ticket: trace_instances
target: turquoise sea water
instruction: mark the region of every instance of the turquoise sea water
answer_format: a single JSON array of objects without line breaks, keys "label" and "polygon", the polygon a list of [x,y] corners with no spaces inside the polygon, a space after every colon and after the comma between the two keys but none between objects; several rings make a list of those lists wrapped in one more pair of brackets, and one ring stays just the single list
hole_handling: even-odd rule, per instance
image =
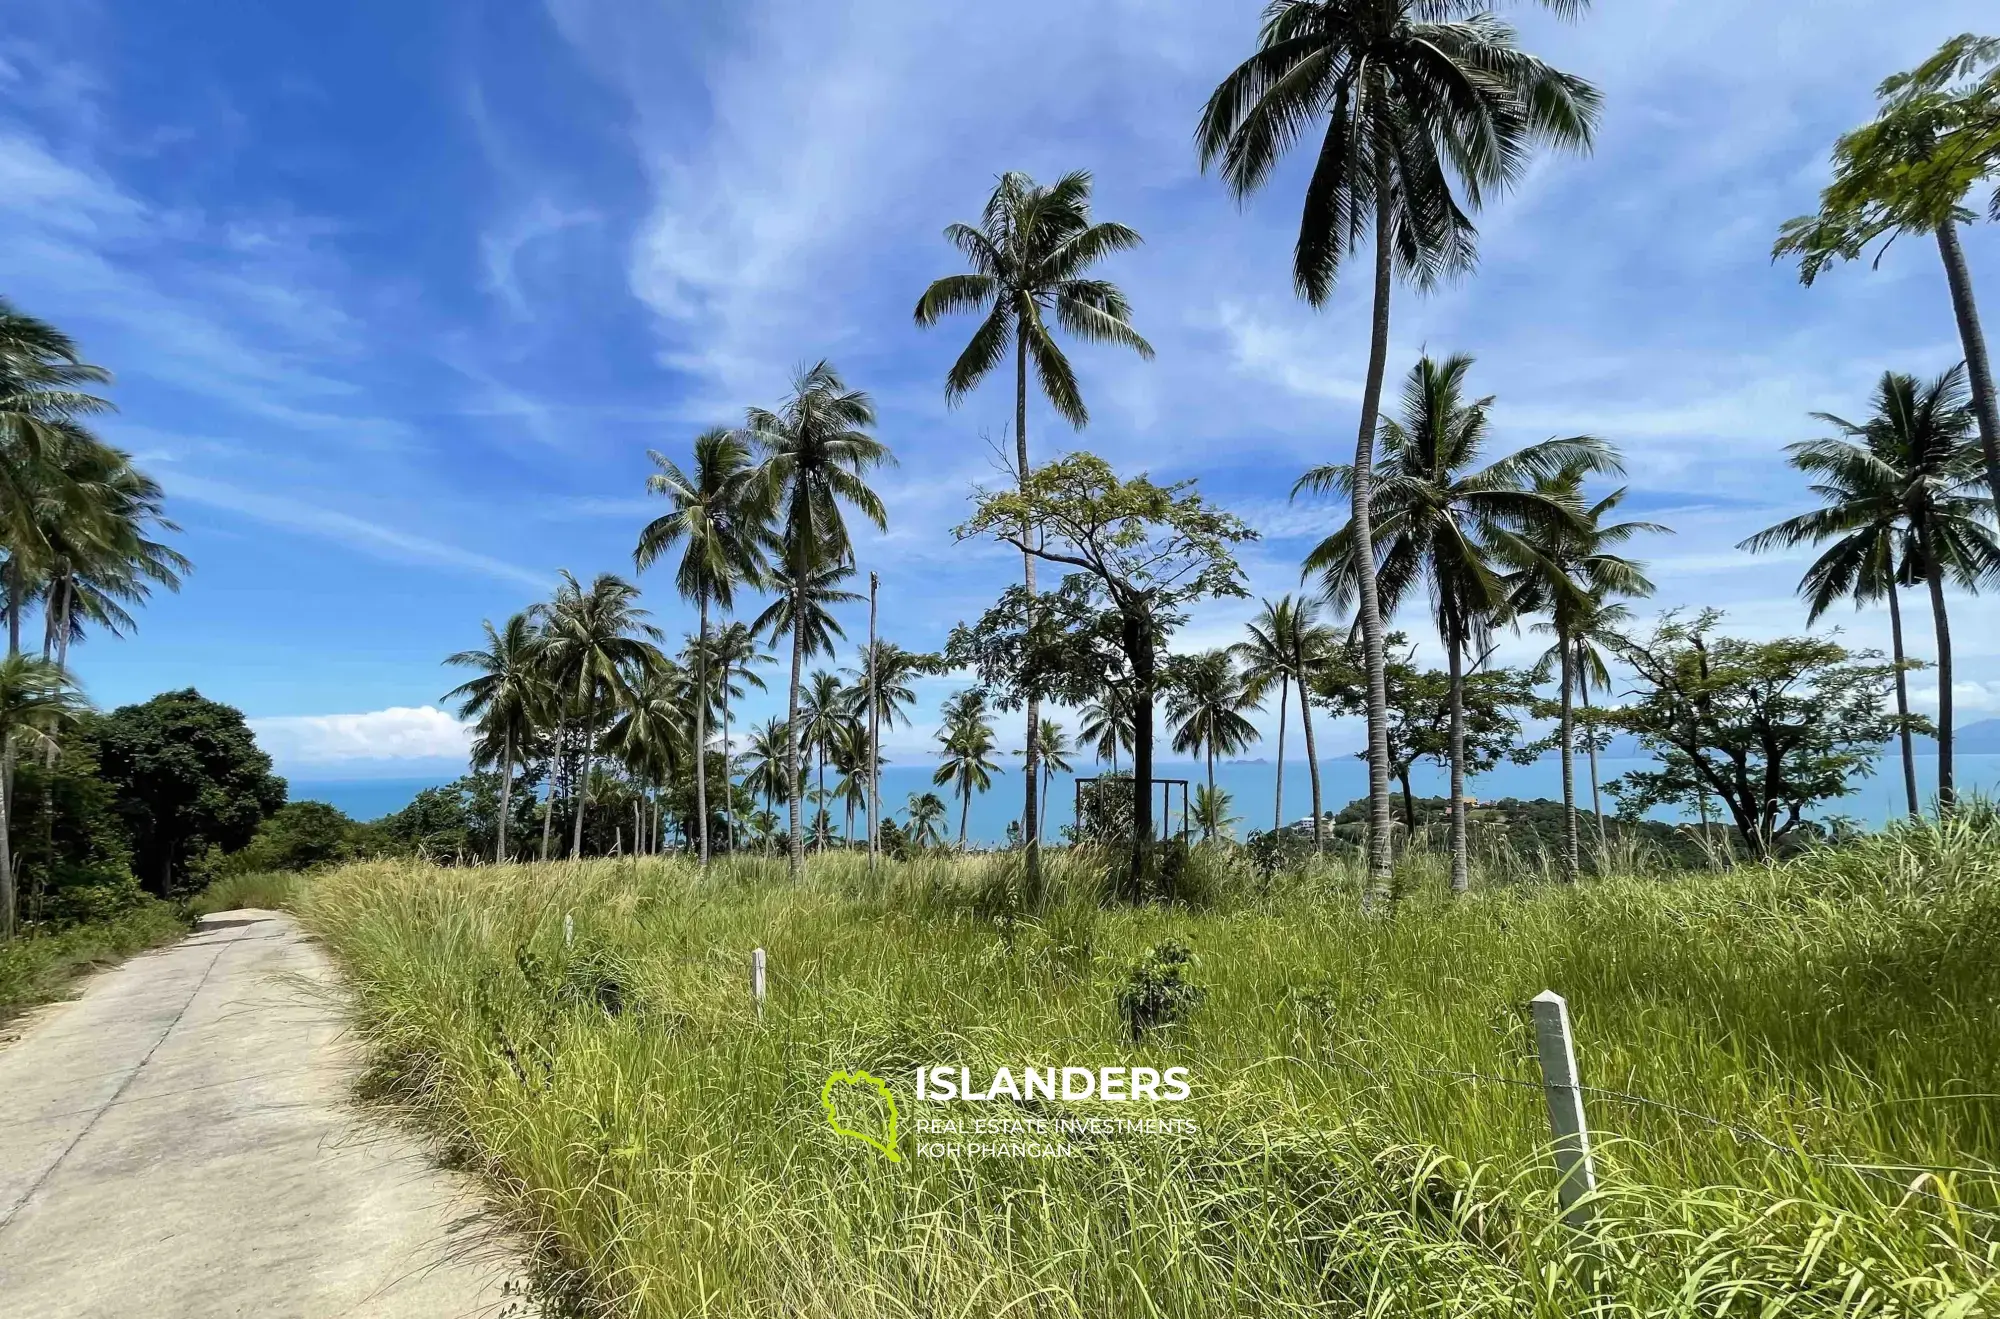
[{"label": "turquoise sea water", "polygon": [[[400,809],[422,789],[449,780],[446,776],[415,779],[328,780],[298,779],[291,782],[291,798],[328,801],[359,820],[375,819]],[[1277,767],[1271,763],[1217,764],[1216,786],[1232,794],[1232,812],[1242,818],[1236,833],[1271,827],[1277,805]],[[1900,764],[1892,756],[1879,763],[1876,774],[1856,781],[1854,793],[1823,808],[1819,815],[1843,814],[1874,826],[1886,822],[1903,811]],[[1524,766],[1507,764],[1469,780],[1469,794],[1485,798],[1560,798],[1560,767],[1552,757]],[[1004,841],[1007,822],[1020,816],[1022,788],[1018,766],[994,775],[992,790],[973,798],[967,816],[967,837],[973,843],[989,844]],[[885,809],[899,817],[910,794],[932,790],[948,799],[947,836],[957,837],[960,805],[931,781],[931,767],[890,765],[881,773]],[[1326,809],[1336,810],[1366,792],[1366,769],[1358,759],[1340,758],[1321,763],[1322,795]],[[1962,755],[1955,761],[1959,791],[2000,796],[2000,755]],[[1307,766],[1303,760],[1285,763],[1283,818],[1290,821],[1309,817],[1311,806]],[[1051,787],[1044,828],[1052,834],[1073,819],[1074,775],[1057,774]],[[1412,777],[1417,794],[1442,796],[1447,782],[1444,771],[1421,765]],[[1156,767],[1157,776],[1205,782],[1203,765],[1171,761]],[[1630,769],[1648,768],[1650,760],[1601,758],[1600,775],[1605,783]],[[1917,757],[1920,791],[1928,796],[1935,788],[1936,758]],[[1578,805],[1589,808],[1587,763],[1578,759]],[[1603,799],[1607,813],[1616,807],[1608,791]],[[1173,809],[1178,813],[1181,795],[1173,791]]]}]

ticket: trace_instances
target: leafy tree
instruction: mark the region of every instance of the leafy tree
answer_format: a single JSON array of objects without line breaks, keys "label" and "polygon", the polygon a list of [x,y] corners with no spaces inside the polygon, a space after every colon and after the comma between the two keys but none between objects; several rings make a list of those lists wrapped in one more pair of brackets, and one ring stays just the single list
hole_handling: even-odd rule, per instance
[{"label": "leafy tree", "polygon": [[[1079,570],[1066,579],[1057,611],[1017,600],[1027,625],[1013,630],[1014,642],[986,649],[982,673],[1002,673],[1016,690],[1082,701],[1100,692],[1108,671],[1101,661],[1093,674],[1084,662],[1115,635],[1134,714],[1132,881],[1141,890],[1152,882],[1153,824],[1151,801],[1154,707],[1159,685],[1157,655],[1181,605],[1199,598],[1246,595],[1232,550],[1257,534],[1239,519],[1207,504],[1188,481],[1162,487],[1143,475],[1122,481],[1100,457],[1077,452],[1033,472],[1018,489],[981,493],[973,517],[954,531],[959,540],[989,535],[1048,562]],[[1001,617],[981,629],[993,640],[1006,630]],[[1111,605],[1091,617],[1093,602],[1100,599]]]},{"label": "leafy tree", "polygon": [[86,728],[105,779],[118,791],[117,809],[132,842],[135,868],[143,884],[160,897],[177,896],[190,877],[190,868],[212,848],[226,855],[248,844],[262,820],[286,802],[286,782],[271,773],[271,759],[258,746],[240,711],[205,698],[192,688],[163,694],[90,721]]},{"label": "leafy tree", "polygon": [[[1242,199],[1267,182],[1279,158],[1323,118],[1326,126],[1306,191],[1293,267],[1296,290],[1314,307],[1327,303],[1344,262],[1372,232],[1374,255],[1373,321],[1350,487],[1356,597],[1370,680],[1368,711],[1371,819],[1371,889],[1385,886],[1391,865],[1382,617],[1375,578],[1372,465],[1387,352],[1392,278],[1398,270],[1421,290],[1474,265],[1475,229],[1466,212],[1523,176],[1536,143],[1587,149],[1600,102],[1593,86],[1519,50],[1513,30],[1473,0],[1276,0],[1265,10],[1258,50],[1226,77],[1204,106],[1196,136],[1203,167],[1215,164],[1233,193]],[[1548,0],[1553,9],[1574,13],[1584,0]]]},{"label": "leafy tree", "polygon": [[19,765],[13,808],[14,863],[20,888],[27,894],[23,909],[26,924],[47,929],[116,917],[143,897],[131,868],[131,855],[114,788],[102,779],[93,743],[86,735],[63,736],[54,762],[29,756]]},{"label": "leafy tree", "polygon": [[[1879,110],[1875,120],[1838,138],[1833,151],[1835,178],[1821,194],[1819,212],[1788,221],[1782,228],[1772,256],[1798,256],[1801,281],[1809,287],[1828,264],[1858,258],[1871,242],[1908,232],[1933,234],[1945,271],[1971,388],[1990,499],[2000,513],[2000,408],[1958,225],[1974,219],[1963,203],[1973,187],[2000,172],[2000,39],[1954,36],[1918,69],[1893,75],[1877,87]],[[2000,189],[1989,203],[1989,215],[2000,221]]]},{"label": "leafy tree", "polygon": [[1284,827],[1283,788],[1287,699],[1294,686],[1302,692],[1300,708],[1312,794],[1313,840],[1316,848],[1324,849],[1321,785],[1309,700],[1306,693],[1336,644],[1333,630],[1319,623],[1319,606],[1315,601],[1284,596],[1274,603],[1267,599],[1257,617],[1248,625],[1249,639],[1231,648],[1245,664],[1248,689],[1261,702],[1273,682],[1279,686],[1281,698],[1279,718],[1274,829]]},{"label": "leafy tree", "polygon": [[[1065,420],[1080,430],[1089,418],[1074,371],[1052,332],[1050,321],[1084,341],[1123,344],[1150,361],[1154,350],[1130,325],[1130,308],[1118,286],[1085,273],[1105,256],[1140,245],[1140,235],[1124,225],[1090,220],[1091,175],[1078,170],[1045,188],[1020,171],[1001,175],[977,226],[954,223],[944,234],[972,265],[972,271],[933,281],[917,304],[914,317],[920,326],[933,326],[946,314],[961,311],[984,312],[981,323],[946,377],[947,398],[955,404],[1001,363],[1011,341],[1015,364],[1015,469],[1023,483],[1031,470],[1027,442],[1028,373],[1031,359],[1042,392]],[[1039,699],[1031,693],[1027,699],[1024,822],[1031,885],[1039,866],[1038,755]],[[1024,583],[1030,599],[1036,592],[1035,559],[1024,554]]]},{"label": "leafy tree", "polygon": [[0,765],[4,765],[4,778],[0,780],[0,938],[12,939],[18,922],[17,871],[12,842],[16,814],[13,790],[13,769],[20,754],[58,747],[86,706],[66,672],[47,661],[16,654],[0,659]]},{"label": "leafy tree", "polygon": [[1746,846],[1761,860],[1801,825],[1806,809],[1853,792],[1855,781],[1872,773],[1879,749],[1896,731],[1898,719],[1884,710],[1893,681],[1893,665],[1879,663],[1877,652],[1851,652],[1831,640],[1801,636],[1761,642],[1713,635],[1722,615],[1706,609],[1690,621],[1670,612],[1649,636],[1624,643],[1617,654],[1636,676],[1634,699],[1610,714],[1617,725],[1636,737],[1661,765],[1657,770],[1630,772],[1609,784],[1624,814],[1639,815],[1659,805],[1699,806],[1711,794],[1724,801]]},{"label": "leafy tree", "polygon": [[[1173,749],[1183,752],[1201,752],[1206,758],[1207,791],[1212,800],[1215,794],[1214,765],[1217,752],[1227,755],[1240,752],[1257,742],[1257,732],[1243,712],[1262,709],[1262,702],[1244,678],[1229,650],[1211,650],[1195,656],[1178,658],[1169,663],[1167,717],[1174,730]],[[1204,839],[1214,837],[1213,830],[1204,824]]]},{"label": "leafy tree", "polygon": [[[1925,385],[1903,372],[1885,372],[1875,392],[1875,414],[1860,425],[1826,413],[1813,414],[1843,435],[1789,445],[1791,465],[1817,479],[1814,489],[1828,505],[1781,523],[1744,541],[1742,547],[1757,550],[1841,538],[1809,572],[1815,616],[1837,596],[1884,589],[1893,597],[1898,580],[1923,581],[1929,590],[1936,636],[1939,695],[1937,730],[1940,810],[1949,810],[1955,799],[1953,755],[1953,654],[1944,588],[1947,578],[1970,592],[2000,576],[2000,540],[1986,523],[1986,502],[1970,494],[1978,479],[1980,456],[1970,437],[1973,422],[1966,406],[1963,367],[1955,367]],[[1909,730],[1906,703],[1898,708]]]},{"label": "leafy tree", "polygon": [[[1579,510],[1574,518],[1538,519],[1506,555],[1515,565],[1507,609],[1517,616],[1546,612],[1549,621],[1536,629],[1553,632],[1557,640],[1538,664],[1534,676],[1540,682],[1552,661],[1558,672],[1558,732],[1564,827],[1561,852],[1563,878],[1574,883],[1580,869],[1574,781],[1575,697],[1581,675],[1577,645],[1585,627],[1611,596],[1649,596],[1653,588],[1640,565],[1611,551],[1638,534],[1669,531],[1661,525],[1643,522],[1606,523],[1605,519],[1622,501],[1627,491],[1622,487],[1587,507],[1582,502],[1583,468],[1574,466],[1536,477],[1535,490],[1559,504]],[[1593,810],[1597,808],[1593,777]]]},{"label": "leafy tree", "polygon": [[[641,572],[678,545],[682,551],[675,573],[676,588],[683,598],[696,602],[699,619],[695,685],[701,693],[709,690],[709,606],[732,609],[736,584],[761,582],[766,574],[767,514],[747,443],[736,432],[716,427],[696,437],[691,474],[655,450],[648,453],[658,470],[647,478],[648,491],[667,497],[673,508],[642,528],[634,553],[635,567]],[[708,700],[693,702],[698,863],[706,868],[709,855],[706,752]]]},{"label": "leafy tree", "polygon": [[250,843],[229,858],[229,870],[241,873],[261,871],[303,871],[317,866],[345,861],[357,855],[366,831],[344,812],[327,803],[314,800],[290,801],[261,821]]},{"label": "leafy tree", "polygon": [[[886,510],[864,478],[869,470],[894,461],[888,448],[865,432],[875,421],[874,407],[865,393],[848,389],[835,370],[824,360],[796,376],[791,393],[777,411],[751,408],[746,416],[748,435],[764,454],[760,472],[767,504],[778,516],[778,564],[790,597],[791,668],[788,696],[789,775],[796,781],[801,771],[800,686],[809,637],[807,588],[816,577],[852,564],[853,550],[841,505],[849,505],[880,528],[886,529]],[[794,793],[790,813],[790,867],[797,879],[803,868],[803,824]]]},{"label": "leafy tree", "polygon": [[983,793],[991,788],[991,773],[999,767],[990,758],[996,749],[993,727],[988,717],[985,693],[976,687],[963,691],[947,702],[943,710],[944,721],[937,738],[945,753],[932,779],[938,785],[950,784],[962,803],[958,845],[961,850],[966,846],[970,799],[975,792]]},{"label": "leafy tree", "polygon": [[458,700],[460,718],[475,718],[479,745],[475,747],[475,760],[491,762],[496,750],[501,783],[495,818],[495,862],[504,864],[508,855],[506,831],[513,773],[519,751],[533,738],[553,699],[538,665],[542,638],[527,613],[516,613],[500,631],[485,620],[486,647],[456,653],[446,658],[447,664],[478,669],[478,675],[445,694],[445,701]]},{"label": "leafy tree", "polygon": [[[1473,360],[1464,354],[1438,362],[1426,356],[1413,368],[1404,386],[1401,417],[1383,421],[1381,473],[1372,494],[1378,598],[1383,617],[1392,616],[1419,583],[1426,589],[1447,659],[1454,710],[1461,705],[1464,664],[1485,648],[1492,625],[1511,609],[1504,564],[1534,557],[1525,536],[1551,537],[1573,529],[1578,521],[1573,487],[1536,485],[1559,474],[1614,470],[1617,462],[1603,442],[1587,435],[1541,441],[1482,466],[1491,397],[1467,401],[1463,388]],[[1321,542],[1306,558],[1305,571],[1321,573],[1337,608],[1356,598],[1364,544],[1352,523]],[[1462,894],[1470,885],[1468,838],[1464,814],[1463,756],[1451,757],[1452,830],[1450,847],[1453,892]],[[1344,465],[1328,465],[1306,472],[1296,488],[1345,492],[1353,487],[1354,471]],[[1386,899],[1386,887],[1378,878],[1371,886],[1371,900]],[[1453,716],[1454,746],[1462,736],[1462,712]]]}]

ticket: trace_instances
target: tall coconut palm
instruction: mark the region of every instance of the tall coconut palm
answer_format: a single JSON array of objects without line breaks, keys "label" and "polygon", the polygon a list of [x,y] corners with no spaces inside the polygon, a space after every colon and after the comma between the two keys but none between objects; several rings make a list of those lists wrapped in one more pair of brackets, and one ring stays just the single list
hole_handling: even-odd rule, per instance
[{"label": "tall coconut palm", "polygon": [[64,442],[55,460],[61,478],[55,499],[41,501],[36,510],[47,555],[32,590],[45,616],[42,657],[66,666],[68,648],[93,626],[122,637],[136,625],[127,607],[146,601],[155,585],[176,592],[191,565],[186,557],[153,536],[180,528],[163,514],[164,496],[158,483],[132,465],[130,455],[103,443],[70,421],[53,428]]},{"label": "tall coconut palm", "polygon": [[[635,567],[642,572],[676,545],[683,549],[674,576],[679,595],[697,604],[699,624],[694,681],[698,691],[708,692],[709,608],[733,609],[735,586],[760,581],[765,572],[766,514],[748,444],[737,432],[715,427],[695,439],[692,471],[687,472],[657,451],[647,451],[658,470],[648,477],[647,489],[670,500],[671,511],[649,522],[641,531],[634,552]],[[705,868],[709,855],[706,761],[708,700],[694,701],[694,756],[698,863]]]},{"label": "tall coconut palm", "polygon": [[[894,728],[899,721],[907,724],[909,712],[917,700],[912,682],[916,677],[941,671],[942,661],[938,655],[906,651],[894,642],[878,639],[863,654],[858,664],[842,672],[853,680],[847,688],[855,720],[873,728],[878,747],[875,755],[877,772],[868,775],[869,793],[877,793],[880,762],[879,733]],[[871,724],[870,695],[874,698]],[[872,809],[879,815],[879,802]]]},{"label": "tall coconut palm", "polygon": [[[828,758],[836,749],[852,723],[851,698],[836,674],[821,670],[812,674],[801,694],[801,726],[799,732],[802,746],[814,760],[817,794],[821,802],[825,800],[825,771]],[[827,841],[823,827],[815,838],[815,848],[824,851]]]},{"label": "tall coconut palm", "polygon": [[[1215,800],[1215,756],[1239,753],[1257,742],[1257,731],[1244,712],[1262,709],[1262,702],[1228,650],[1213,650],[1182,660],[1173,676],[1165,711],[1174,731],[1173,748],[1177,751],[1204,754],[1209,800]],[[1204,839],[1214,837],[1212,826],[1204,824]]]},{"label": "tall coconut palm", "polygon": [[1037,725],[1038,748],[1035,762],[1042,776],[1039,827],[1045,830],[1050,787],[1055,773],[1072,773],[1073,766],[1069,758],[1075,749],[1069,742],[1061,725],[1049,719],[1043,719]]},{"label": "tall coconut palm", "polygon": [[1135,735],[1133,707],[1128,693],[1122,687],[1106,684],[1097,699],[1084,705],[1081,710],[1080,737],[1100,763],[1109,762],[1115,776],[1118,771],[1118,755],[1121,748],[1127,751],[1132,749]]},{"label": "tall coconut palm", "polygon": [[1613,680],[1607,660],[1615,655],[1617,646],[1626,644],[1633,617],[1629,607],[1601,593],[1594,593],[1588,607],[1580,612],[1572,630],[1573,673],[1588,732],[1586,742],[1592,798],[1600,856],[1609,851],[1600,786],[1598,753],[1606,735],[1593,712],[1591,691],[1609,692]]},{"label": "tall coconut palm", "polygon": [[[696,748],[688,735],[695,708],[700,705],[700,693],[689,670],[670,657],[662,656],[649,670],[632,674],[619,709],[602,738],[603,749],[623,767],[643,796],[656,799],[683,773]],[[643,830],[634,825],[635,853],[644,853]]]},{"label": "tall coconut palm", "polygon": [[571,858],[580,859],[592,769],[603,720],[620,704],[631,702],[634,681],[659,669],[664,659],[655,644],[663,638],[659,629],[643,621],[648,612],[637,604],[638,587],[609,573],[598,575],[587,589],[565,569],[555,599],[534,608],[544,637],[538,657],[572,711],[573,726],[581,735],[581,767],[576,781]]},{"label": "tall coconut palm", "polygon": [[[791,773],[796,777],[800,767],[799,700],[808,634],[807,586],[815,576],[852,563],[854,553],[841,506],[848,505],[879,527],[886,529],[886,510],[864,478],[871,469],[894,461],[888,448],[865,432],[876,416],[866,393],[848,389],[836,371],[824,360],[798,374],[789,395],[776,411],[754,408],[746,415],[746,431],[764,456],[760,468],[765,504],[777,517],[778,564],[789,584],[792,649],[788,702]],[[796,880],[803,870],[803,825],[795,794],[790,816],[790,870]]]},{"label": "tall coconut palm", "polygon": [[474,669],[478,675],[445,694],[443,700],[459,702],[459,717],[477,720],[477,736],[489,747],[498,745],[500,774],[495,863],[504,863],[508,857],[507,830],[513,772],[517,753],[533,735],[549,698],[537,663],[541,638],[528,613],[516,613],[497,631],[488,619],[482,624],[487,642],[483,648],[458,652],[447,657],[446,664]]},{"label": "tall coconut palm", "polygon": [[[1642,566],[1611,551],[1640,534],[1669,532],[1664,526],[1646,522],[1606,523],[1627,492],[1623,487],[1586,507],[1582,494],[1583,470],[1567,469],[1535,478],[1534,489],[1551,500],[1577,510],[1576,519],[1539,519],[1503,549],[1516,565],[1509,611],[1518,616],[1545,612],[1556,642],[1537,669],[1538,681],[1552,662],[1559,673],[1559,743],[1563,800],[1562,872],[1566,881],[1574,883],[1580,870],[1574,783],[1574,700],[1577,678],[1575,642],[1580,627],[1611,596],[1646,596],[1653,590]],[[1622,470],[1609,450],[1599,465],[1606,472]]]},{"label": "tall coconut palm", "polygon": [[19,312],[12,304],[0,298],[0,545],[8,556],[0,573],[0,606],[7,614],[10,655],[20,653],[22,613],[29,594],[56,552],[47,537],[51,505],[76,516],[78,502],[86,505],[64,460],[84,444],[95,444],[76,419],[110,410],[111,404],[82,387],[109,382],[108,372],[83,362],[77,344],[50,324]]},{"label": "tall coconut palm", "polygon": [[[1150,361],[1154,350],[1131,326],[1129,303],[1116,285],[1085,273],[1101,259],[1142,242],[1137,232],[1122,224],[1090,220],[1091,175],[1077,170],[1044,187],[1022,172],[1009,172],[999,178],[977,226],[954,223],[944,233],[973,269],[932,282],[913,313],[919,326],[932,326],[950,312],[983,312],[979,326],[946,377],[947,399],[956,404],[1003,361],[1011,345],[1015,361],[1015,475],[1025,488],[1031,469],[1027,437],[1028,377],[1031,360],[1042,392],[1061,417],[1080,430],[1089,418],[1073,368],[1055,338],[1050,323],[1085,341],[1123,345]],[[1039,813],[1036,802],[1039,702],[1031,693],[1026,712],[1023,829],[1030,885],[1036,882],[1039,868]],[[1036,591],[1035,557],[1024,553],[1024,581],[1031,599]]]},{"label": "tall coconut palm", "polygon": [[[57,746],[87,706],[67,674],[54,664],[29,656],[11,655],[0,660],[0,759],[10,771],[17,755]],[[11,939],[16,934],[17,912],[15,860],[12,853],[11,829],[15,812],[11,788],[0,791],[0,938]]]},{"label": "tall coconut palm", "polygon": [[[1812,488],[1826,506],[1775,525],[1744,542],[1744,548],[1761,549],[1837,540],[1807,578],[1833,597],[1886,588],[1892,599],[1899,580],[1922,581],[1929,590],[1936,636],[1939,703],[1937,726],[1939,810],[1948,811],[1955,805],[1952,644],[1944,590],[1948,580],[1971,592],[2000,578],[2000,538],[1988,523],[1989,502],[1972,493],[1982,477],[1983,463],[1962,364],[1923,384],[1907,373],[1885,371],[1875,390],[1873,415],[1860,425],[1826,412],[1812,414],[1842,435],[1788,445],[1791,465],[1816,479]],[[1875,546],[1873,527],[1888,522],[1888,544]]]},{"label": "tall coconut palm", "polygon": [[790,761],[789,730],[783,721],[774,718],[751,730],[744,758],[746,767],[744,788],[769,806],[793,802],[799,785],[797,775],[788,780],[786,770]]},{"label": "tall coconut palm", "polygon": [[[1323,119],[1326,125],[1306,192],[1293,266],[1295,288],[1314,307],[1327,303],[1344,264],[1370,233],[1374,240],[1373,322],[1351,474],[1351,533],[1358,543],[1355,587],[1367,678],[1371,896],[1385,896],[1391,860],[1386,678],[1382,615],[1374,569],[1371,468],[1387,355],[1392,278],[1398,270],[1421,290],[1474,264],[1476,234],[1467,212],[1523,176],[1535,144],[1588,148],[1601,99],[1593,86],[1519,50],[1513,29],[1472,0],[1276,0],[1265,9],[1258,50],[1226,77],[1204,106],[1196,136],[1203,166],[1214,165],[1239,199],[1265,184],[1279,159]],[[1580,11],[1586,0],[1547,0],[1559,12]]]},{"label": "tall coconut palm", "polygon": [[[1464,663],[1486,641],[1491,625],[1509,608],[1509,588],[1499,566],[1530,534],[1548,534],[1548,523],[1577,523],[1576,507],[1534,488],[1535,481],[1573,468],[1583,474],[1607,469],[1612,460],[1608,446],[1588,435],[1542,441],[1481,467],[1491,398],[1465,399],[1464,387],[1473,359],[1459,354],[1440,362],[1425,356],[1404,383],[1400,418],[1385,419],[1381,428],[1381,470],[1371,492],[1373,555],[1359,555],[1353,524],[1322,541],[1306,559],[1306,571],[1321,573],[1336,608],[1355,598],[1362,561],[1374,557],[1383,616],[1392,614],[1419,584],[1429,593],[1434,620],[1447,655],[1450,690],[1451,870],[1454,893],[1470,889],[1464,804]],[[1299,484],[1321,491],[1351,490],[1355,473],[1342,465],[1309,471]]]},{"label": "tall coconut palm", "polygon": [[773,657],[763,649],[753,628],[737,619],[721,626],[711,643],[711,654],[720,675],[719,698],[723,737],[723,758],[725,781],[725,818],[731,851],[737,845],[734,788],[735,762],[731,732],[731,700],[743,697],[750,686],[763,691],[767,685],[755,671],[757,666],[773,662]]},{"label": "tall coconut palm", "polygon": [[1288,693],[1293,687],[1301,691],[1301,713],[1311,789],[1314,839],[1316,849],[1324,846],[1321,786],[1311,714],[1310,683],[1332,653],[1337,641],[1333,630],[1319,622],[1319,605],[1314,600],[1284,595],[1275,603],[1267,599],[1257,617],[1248,625],[1249,639],[1230,649],[1244,665],[1247,688],[1261,701],[1267,696],[1270,685],[1278,684],[1281,695],[1278,731],[1277,795],[1273,828],[1283,827],[1283,782]]},{"label": "tall coconut palm", "polygon": [[933,777],[934,784],[950,784],[962,805],[957,847],[963,850],[967,842],[970,799],[975,792],[983,793],[991,788],[991,775],[998,767],[991,758],[996,749],[994,731],[988,715],[984,691],[970,688],[947,701],[943,709],[943,724],[937,737],[945,753]]}]

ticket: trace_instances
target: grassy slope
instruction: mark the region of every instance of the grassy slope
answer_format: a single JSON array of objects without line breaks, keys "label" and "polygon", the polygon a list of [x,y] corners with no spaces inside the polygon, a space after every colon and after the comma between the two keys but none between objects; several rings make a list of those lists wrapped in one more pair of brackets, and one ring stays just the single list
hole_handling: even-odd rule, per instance
[{"label": "grassy slope", "polygon": [[34,1006],[60,997],[76,978],[95,968],[116,962],[138,952],[178,938],[187,932],[187,920],[178,906],[150,900],[113,919],[71,927],[54,934],[40,935],[0,945],[0,1023]]},{"label": "grassy slope", "polygon": [[[1526,999],[1550,986],[1571,998],[1585,1083],[1654,1101],[1588,1097],[1603,1142],[1596,1285],[1635,1315],[1749,1313],[1768,1302],[1796,1314],[1973,1314],[2000,1301],[1995,1163],[2000,1163],[2000,826],[1904,832],[1781,868],[1675,882],[1609,881],[1577,891],[1494,892],[1455,906],[1416,897],[1388,923],[1357,917],[1345,876],[1322,877],[1319,891],[1242,896],[1209,912],[1112,910],[1073,900],[1009,925],[977,914],[1002,862],[893,866],[879,885],[848,858],[826,861],[799,890],[757,867],[618,862],[453,871],[382,862],[334,873],[308,891],[305,914],[354,972],[382,1072],[486,1172],[587,1293],[631,1314],[1035,1314],[1088,1316],[1419,1312],[1572,1315],[1585,1303],[1584,1243],[1555,1225]],[[817,1094],[830,1069],[867,1066],[901,1091],[904,1131],[918,1116],[1006,1110],[910,1103],[909,1068],[927,1060],[971,1065],[1177,1063],[1192,1067],[1197,1098],[1167,1110],[1201,1121],[1199,1137],[1114,1139],[1058,1161],[905,1159],[892,1165],[823,1125]],[[1133,1048],[1115,1009],[1126,967],[1167,937],[1192,944],[1208,999],[1190,1025]],[[760,1026],[747,999],[751,946],[770,949],[772,1000]]]}]

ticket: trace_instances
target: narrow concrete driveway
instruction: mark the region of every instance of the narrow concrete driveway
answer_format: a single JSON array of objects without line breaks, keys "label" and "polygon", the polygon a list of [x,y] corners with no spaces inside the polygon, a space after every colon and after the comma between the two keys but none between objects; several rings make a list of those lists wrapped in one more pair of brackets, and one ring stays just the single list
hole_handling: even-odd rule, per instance
[{"label": "narrow concrete driveway", "polygon": [[244,910],[206,918],[201,931],[172,947],[145,954],[95,978],[78,1000],[42,1011],[0,1050],[0,1313],[38,1319],[183,1319],[255,1316],[259,1319],[447,1319],[523,1312],[509,1289],[512,1260],[463,1179],[435,1169],[418,1143],[358,1111],[348,1096],[357,1065],[353,1043],[343,1035],[335,979],[323,954],[280,913]]}]

